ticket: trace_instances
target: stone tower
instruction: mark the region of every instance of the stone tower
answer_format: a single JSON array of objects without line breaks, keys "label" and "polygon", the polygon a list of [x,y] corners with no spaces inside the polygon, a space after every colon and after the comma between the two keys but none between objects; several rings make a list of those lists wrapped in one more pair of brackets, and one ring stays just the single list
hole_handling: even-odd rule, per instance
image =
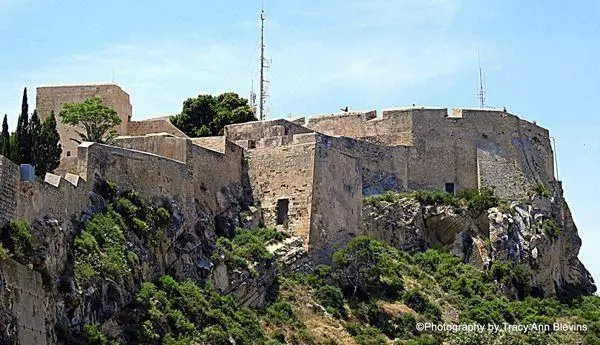
[{"label": "stone tower", "polygon": [[57,119],[58,127],[63,151],[62,158],[76,155],[76,151],[77,143],[70,138],[80,139],[75,130],[82,131],[73,126],[62,124],[58,115],[62,109],[63,104],[68,103],[81,102],[94,97],[100,98],[106,106],[113,108],[122,121],[120,125],[114,128],[119,134],[123,135],[127,134],[127,130],[132,114],[132,107],[130,103],[129,95],[118,86],[113,84],[99,84],[95,85],[48,86],[37,88],[36,99],[36,108],[41,119],[47,118],[54,111]]}]

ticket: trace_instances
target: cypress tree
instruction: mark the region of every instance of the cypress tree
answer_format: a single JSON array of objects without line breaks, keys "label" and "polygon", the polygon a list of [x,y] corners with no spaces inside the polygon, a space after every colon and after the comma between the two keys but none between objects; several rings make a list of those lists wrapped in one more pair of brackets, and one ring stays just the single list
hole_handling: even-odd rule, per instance
[{"label": "cypress tree", "polygon": [[36,168],[36,173],[37,171],[38,165],[42,166],[42,161],[44,156],[43,152],[43,148],[42,127],[39,117],[36,110],[34,110],[29,122],[28,131],[29,140],[31,144],[31,162]]},{"label": "cypress tree", "polygon": [[18,119],[17,129],[15,133],[16,137],[15,138],[16,143],[15,150],[15,163],[19,164],[32,163],[31,154],[32,150],[30,137],[29,132],[29,120],[28,109],[27,88],[24,88],[23,96],[22,101],[22,110],[20,115]]},{"label": "cypress tree", "polygon": [[36,174],[39,176],[44,177],[47,172],[51,172],[58,168],[62,151],[61,145],[59,144],[60,140],[60,136],[58,132],[56,120],[54,112],[52,111],[50,116],[44,120],[40,128],[35,151],[36,149]]},{"label": "cypress tree", "polygon": [[7,116],[5,113],[2,125],[2,131],[0,135],[0,155],[2,155],[8,158],[10,158],[10,137],[8,124],[7,120]]}]

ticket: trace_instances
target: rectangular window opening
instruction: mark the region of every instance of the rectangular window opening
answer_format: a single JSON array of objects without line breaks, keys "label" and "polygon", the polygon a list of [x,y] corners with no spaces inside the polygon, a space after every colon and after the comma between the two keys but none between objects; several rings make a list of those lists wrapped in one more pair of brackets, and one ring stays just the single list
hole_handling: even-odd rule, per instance
[{"label": "rectangular window opening", "polygon": [[455,194],[455,184],[453,183],[446,183],[445,186],[445,191],[453,195]]},{"label": "rectangular window opening", "polygon": [[288,220],[289,204],[289,199],[279,199],[277,202],[276,213],[277,217],[276,221],[277,225],[281,225],[286,224]]}]

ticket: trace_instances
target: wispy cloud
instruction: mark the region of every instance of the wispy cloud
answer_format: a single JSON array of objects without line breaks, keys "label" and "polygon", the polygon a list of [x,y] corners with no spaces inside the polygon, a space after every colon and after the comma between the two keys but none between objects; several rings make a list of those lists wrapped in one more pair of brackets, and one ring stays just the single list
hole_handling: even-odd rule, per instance
[{"label": "wispy cloud", "polygon": [[[430,83],[437,78],[459,73],[472,66],[475,57],[470,46],[453,40],[439,30],[425,42],[408,39],[415,30],[392,37],[380,37],[376,35],[363,35],[350,44],[332,37],[301,33],[293,37],[286,37],[274,30],[273,39],[279,44],[271,45],[269,52],[274,61],[268,76],[272,85],[270,105],[271,114],[301,113],[307,110],[306,103],[297,100],[309,100],[322,95],[333,94],[341,87],[375,94]],[[256,78],[258,66],[256,46],[234,42],[219,42],[195,38],[191,35],[185,38],[118,43],[97,51],[84,52],[48,60],[46,65],[25,73],[19,72],[20,81],[32,86],[55,84],[74,84],[92,82],[109,82],[113,79],[130,94],[135,118],[179,112],[183,100],[199,93],[216,93],[233,90],[245,96],[249,93],[251,80]],[[427,18],[441,16],[455,16],[457,3],[439,0],[399,2],[388,0],[358,1],[349,1],[345,11],[351,16],[365,16],[364,23],[375,23],[388,13],[394,12],[383,20],[397,20],[401,17]],[[18,110],[20,86],[14,94],[10,94],[11,100],[0,98],[0,106]],[[0,82],[1,88],[15,87],[14,83]],[[33,89],[30,98],[35,99]]]}]

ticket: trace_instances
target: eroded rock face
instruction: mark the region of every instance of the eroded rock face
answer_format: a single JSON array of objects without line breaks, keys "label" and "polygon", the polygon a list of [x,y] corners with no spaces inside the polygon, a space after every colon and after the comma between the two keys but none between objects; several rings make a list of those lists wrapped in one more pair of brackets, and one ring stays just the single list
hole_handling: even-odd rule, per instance
[{"label": "eroded rock face", "polygon": [[[361,234],[368,235],[401,249],[409,251],[423,250],[435,246],[440,246],[469,263],[481,268],[486,268],[494,261],[508,261],[524,264],[531,268],[533,293],[537,295],[564,298],[596,292],[596,287],[591,276],[577,257],[581,245],[581,241],[559,185],[554,185],[554,198],[543,198],[537,197],[526,203],[514,202],[503,208],[492,208],[477,216],[471,215],[466,209],[449,206],[426,206],[411,198],[402,199],[394,203],[381,202],[375,206],[364,204],[362,212]],[[542,231],[539,225],[543,220],[554,221],[562,230],[560,235],[554,237]]]}]

